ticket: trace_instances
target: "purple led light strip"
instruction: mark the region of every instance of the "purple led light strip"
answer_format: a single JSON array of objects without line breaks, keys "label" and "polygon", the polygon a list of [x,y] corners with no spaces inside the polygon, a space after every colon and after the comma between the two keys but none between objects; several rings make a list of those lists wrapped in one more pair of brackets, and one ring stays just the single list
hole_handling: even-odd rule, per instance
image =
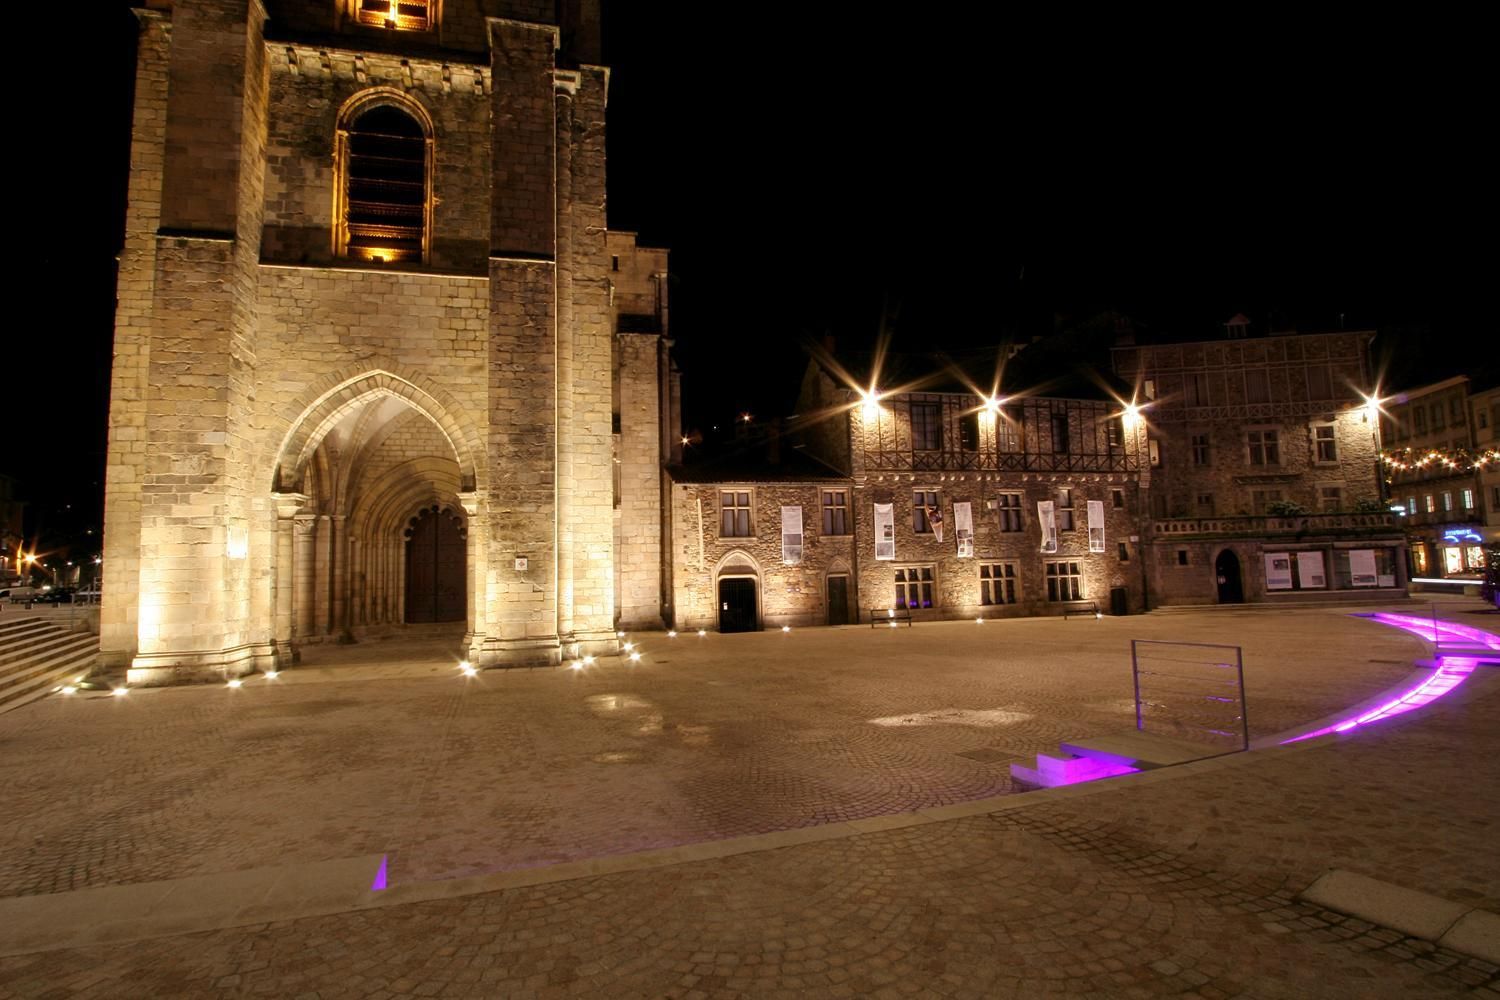
[{"label": "purple led light strip", "polygon": [[[1433,673],[1413,688],[1371,710],[1345,718],[1331,725],[1281,741],[1283,745],[1335,732],[1344,732],[1424,706],[1454,689],[1473,672],[1478,661],[1475,657],[1457,656],[1441,656]],[[1414,633],[1436,644],[1444,640],[1468,642],[1500,652],[1500,638],[1482,630],[1465,625],[1390,613],[1376,613],[1365,616],[1382,623]]]}]

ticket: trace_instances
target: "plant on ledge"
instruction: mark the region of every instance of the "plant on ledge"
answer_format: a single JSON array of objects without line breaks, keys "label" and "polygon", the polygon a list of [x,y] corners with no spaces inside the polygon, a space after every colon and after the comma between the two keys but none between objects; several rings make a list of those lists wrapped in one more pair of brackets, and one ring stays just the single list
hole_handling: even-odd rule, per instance
[{"label": "plant on ledge", "polygon": [[1265,511],[1268,516],[1279,517],[1294,517],[1308,515],[1309,511],[1306,507],[1293,501],[1285,500],[1276,500],[1266,504]]},{"label": "plant on ledge", "polygon": [[1353,510],[1357,513],[1369,514],[1389,513],[1389,503],[1369,497],[1361,497],[1355,502]]}]

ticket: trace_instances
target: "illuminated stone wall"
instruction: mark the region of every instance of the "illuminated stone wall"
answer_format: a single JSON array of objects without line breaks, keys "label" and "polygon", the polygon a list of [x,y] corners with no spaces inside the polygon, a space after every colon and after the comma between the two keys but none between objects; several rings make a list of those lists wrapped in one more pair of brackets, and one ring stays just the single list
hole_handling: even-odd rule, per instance
[{"label": "illuminated stone wall", "polygon": [[[853,535],[826,536],[821,533],[821,490],[827,485],[848,490],[847,482],[820,483],[761,481],[749,483],[676,483],[671,487],[675,624],[678,629],[719,628],[717,586],[722,576],[753,576],[756,581],[758,612],[762,627],[821,625],[828,621],[826,578],[832,574],[848,575],[850,607],[857,606]],[[720,490],[751,491],[753,508],[751,537],[723,537],[720,533]],[[805,549],[800,564],[786,565],[782,556],[781,507],[802,507]]]},{"label": "illuminated stone wall", "polygon": [[[597,65],[597,11],[591,2],[555,6],[516,3],[448,10],[434,32],[404,33],[354,26],[338,3],[179,0],[169,12],[142,14],[127,244],[121,263],[106,514],[103,670],[141,684],[204,680],[290,663],[304,644],[400,630],[403,623],[404,530],[417,511],[437,504],[466,527],[464,650],[483,664],[556,661],[562,644],[613,650],[617,609],[613,424],[616,334],[604,209],[605,71]],[[394,266],[333,258],[338,111],[354,96],[378,92],[418,107],[433,125],[431,259]],[[661,445],[667,398],[632,380],[625,422],[633,470],[625,541],[659,567]],[[666,342],[631,334],[632,372],[660,383]],[[660,616],[659,575],[631,574],[631,614],[643,622]]]}]

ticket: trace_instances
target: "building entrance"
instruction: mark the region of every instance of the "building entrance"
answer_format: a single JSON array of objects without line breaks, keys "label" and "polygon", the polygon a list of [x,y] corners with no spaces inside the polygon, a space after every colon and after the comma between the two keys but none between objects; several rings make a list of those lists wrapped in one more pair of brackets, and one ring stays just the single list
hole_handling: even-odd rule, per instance
[{"label": "building entrance", "polygon": [[1215,564],[1218,600],[1222,604],[1238,604],[1244,601],[1239,561],[1234,551],[1226,549],[1218,555]]},{"label": "building entrance", "polygon": [[464,621],[466,617],[466,544],[463,523],[451,510],[434,505],[421,511],[409,521],[406,531],[406,583],[405,620],[408,624]]},{"label": "building entrance", "polygon": [[848,576],[830,576],[827,581],[827,591],[828,625],[843,625],[848,623]]},{"label": "building entrance", "polygon": [[727,578],[719,580],[719,631],[725,632],[755,631],[758,627],[755,581],[749,578]]}]

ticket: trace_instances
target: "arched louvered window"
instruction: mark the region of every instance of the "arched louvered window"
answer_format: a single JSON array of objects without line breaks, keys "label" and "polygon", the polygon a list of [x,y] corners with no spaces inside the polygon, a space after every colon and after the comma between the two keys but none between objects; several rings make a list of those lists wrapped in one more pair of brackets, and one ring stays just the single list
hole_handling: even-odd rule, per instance
[{"label": "arched louvered window", "polygon": [[355,109],[340,132],[341,186],[340,252],[354,259],[376,262],[420,262],[426,258],[429,224],[431,141],[424,124],[402,107],[383,101]]}]

